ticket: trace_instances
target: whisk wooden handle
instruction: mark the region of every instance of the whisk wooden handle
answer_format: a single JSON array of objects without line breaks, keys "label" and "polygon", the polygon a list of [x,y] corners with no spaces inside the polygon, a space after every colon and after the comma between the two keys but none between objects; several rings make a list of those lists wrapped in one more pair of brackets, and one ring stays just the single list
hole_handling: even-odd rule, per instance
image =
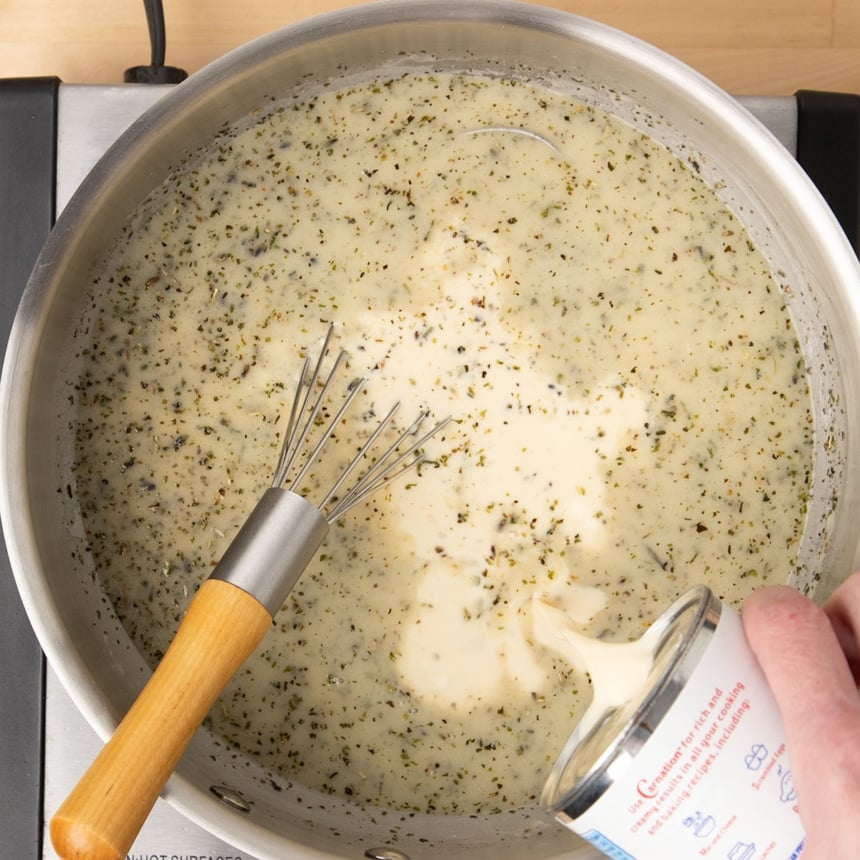
[{"label": "whisk wooden handle", "polygon": [[255,598],[228,582],[211,579],[204,582],[191,604],[175,638],[156,671],[111,738],[52,819],[50,829],[52,843],[62,860],[118,860],[125,857],[157,798],[195,732],[228,680],[260,643],[273,622],[269,613]]}]

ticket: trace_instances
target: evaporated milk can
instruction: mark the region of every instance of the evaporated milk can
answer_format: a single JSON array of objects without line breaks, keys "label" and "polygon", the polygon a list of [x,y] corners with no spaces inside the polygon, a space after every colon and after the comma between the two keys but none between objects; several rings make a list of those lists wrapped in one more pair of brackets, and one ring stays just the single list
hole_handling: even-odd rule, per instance
[{"label": "evaporated milk can", "polygon": [[696,586],[674,603],[654,624],[658,626],[653,665],[641,693],[622,706],[609,709],[586,729],[574,731],[557,761],[543,791],[541,802],[559,821],[615,860],[664,860],[701,857],[716,860],[792,860],[801,857],[804,838],[780,712],[761,669],[746,640],[738,613],[718,600],[705,586]]}]

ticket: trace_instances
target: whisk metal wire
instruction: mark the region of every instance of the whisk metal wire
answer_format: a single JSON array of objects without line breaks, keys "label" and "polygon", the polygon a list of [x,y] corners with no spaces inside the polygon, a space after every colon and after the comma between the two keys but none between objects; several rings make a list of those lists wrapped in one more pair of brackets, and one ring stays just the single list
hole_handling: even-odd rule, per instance
[{"label": "whisk metal wire", "polygon": [[[329,328],[312,372],[310,356],[306,357],[297,384],[278,462],[271,485],[297,492],[314,463],[319,460],[325,447],[365,384],[365,377],[358,378],[349,383],[346,396],[338,411],[325,427],[312,451],[295,474],[291,476],[300,453],[307,447],[339,369],[348,356],[345,350],[340,351],[327,375],[322,379],[322,367],[329,348],[333,327]],[[357,504],[421,463],[425,458],[419,451],[425,443],[447,423],[449,419],[441,421],[402,451],[403,445],[417,433],[430,411],[422,411],[388,448],[378,455],[367,470],[341,498],[336,496],[348,479],[369,454],[382,434],[391,423],[400,406],[398,401],[389,411],[363,445],[342,471],[336,481],[317,504],[330,525]],[[333,502],[334,506],[327,512],[326,507]]]}]

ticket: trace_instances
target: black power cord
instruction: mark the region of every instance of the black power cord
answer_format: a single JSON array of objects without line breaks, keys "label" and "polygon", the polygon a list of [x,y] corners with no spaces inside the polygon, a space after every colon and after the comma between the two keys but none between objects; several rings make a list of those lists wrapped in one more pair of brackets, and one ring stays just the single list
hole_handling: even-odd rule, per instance
[{"label": "black power cord", "polygon": [[166,42],[164,12],[161,0],[143,0],[148,26],[151,48],[151,64],[147,66],[137,66],[127,69],[124,74],[124,82],[129,83],[156,84],[175,84],[181,82],[187,77],[187,73],[182,69],[164,65],[166,49]]}]

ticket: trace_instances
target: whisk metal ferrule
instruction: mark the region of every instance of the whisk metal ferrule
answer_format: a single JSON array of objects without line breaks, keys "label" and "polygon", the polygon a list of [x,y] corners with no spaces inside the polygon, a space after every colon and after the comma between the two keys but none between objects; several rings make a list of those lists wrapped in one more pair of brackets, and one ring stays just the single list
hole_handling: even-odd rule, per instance
[{"label": "whisk metal ferrule", "polygon": [[319,548],[329,529],[329,521],[316,506],[298,494],[278,488],[269,488],[263,495],[209,577],[229,582],[254,596],[274,618],[297,581]]}]

